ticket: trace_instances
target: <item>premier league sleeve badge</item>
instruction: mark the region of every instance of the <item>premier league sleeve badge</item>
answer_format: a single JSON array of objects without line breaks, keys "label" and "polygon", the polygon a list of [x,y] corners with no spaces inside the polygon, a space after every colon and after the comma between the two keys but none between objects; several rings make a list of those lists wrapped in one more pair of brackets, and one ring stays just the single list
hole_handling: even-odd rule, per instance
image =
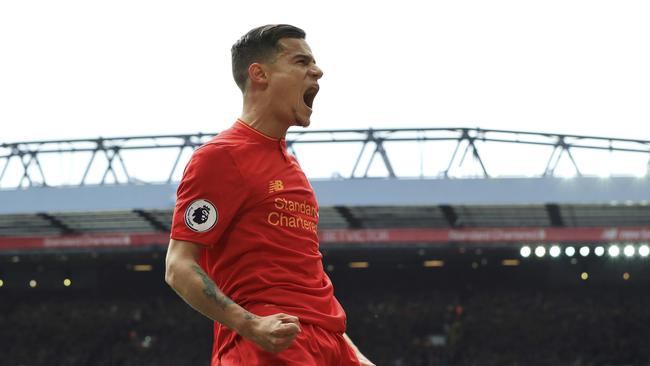
[{"label": "premier league sleeve badge", "polygon": [[214,227],[218,220],[218,212],[216,207],[209,201],[205,199],[200,199],[192,202],[187,208],[185,212],[185,223],[190,229],[196,232],[204,232],[208,231]]}]

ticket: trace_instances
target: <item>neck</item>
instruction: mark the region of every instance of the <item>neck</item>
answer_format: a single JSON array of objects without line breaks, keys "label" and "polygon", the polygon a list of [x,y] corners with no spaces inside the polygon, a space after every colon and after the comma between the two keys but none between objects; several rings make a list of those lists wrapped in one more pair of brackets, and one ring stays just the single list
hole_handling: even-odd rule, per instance
[{"label": "neck", "polygon": [[281,120],[271,112],[268,103],[252,103],[249,101],[244,101],[244,107],[241,115],[240,120],[244,122],[256,130],[268,136],[280,139],[285,138],[289,125],[286,121]]}]

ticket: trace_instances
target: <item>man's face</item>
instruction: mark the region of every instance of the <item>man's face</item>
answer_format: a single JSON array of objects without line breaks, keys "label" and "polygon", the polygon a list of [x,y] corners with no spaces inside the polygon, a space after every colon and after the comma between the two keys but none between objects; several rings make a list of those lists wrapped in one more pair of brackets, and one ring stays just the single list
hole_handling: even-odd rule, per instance
[{"label": "man's face", "polygon": [[310,123],[313,101],[319,89],[318,81],[324,73],[315,63],[314,58],[308,45],[304,39],[284,38],[277,43],[282,49],[276,56],[274,62],[268,63],[268,91],[271,97],[272,108],[280,120],[285,120],[292,125],[307,127]]}]

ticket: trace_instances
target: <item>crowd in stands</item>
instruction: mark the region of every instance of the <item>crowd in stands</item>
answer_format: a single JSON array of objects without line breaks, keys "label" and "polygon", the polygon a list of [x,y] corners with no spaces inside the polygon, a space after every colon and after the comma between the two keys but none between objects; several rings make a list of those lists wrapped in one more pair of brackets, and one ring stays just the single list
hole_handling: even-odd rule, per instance
[{"label": "crowd in stands", "polygon": [[[340,278],[334,278],[338,297],[348,313],[348,332],[365,354],[379,366],[479,366],[483,365],[524,366],[597,366],[650,365],[650,329],[650,294],[639,289],[616,290],[486,287],[439,288],[434,284],[415,281],[383,290],[381,280],[371,286],[362,286],[359,281],[346,283]],[[193,310],[162,284],[159,291],[138,291],[128,294],[95,291],[26,292],[0,292],[0,366],[52,366],[155,365],[159,366],[208,365],[210,360],[212,323]]]},{"label": "crowd in stands", "polygon": [[149,295],[141,299],[112,298],[107,296],[87,298],[82,294],[64,295],[58,294],[45,298],[13,299],[0,304],[0,343],[1,365],[13,366],[52,365],[66,366],[71,365],[158,365],[163,366],[208,364],[211,341],[211,324],[180,300],[170,296]]}]

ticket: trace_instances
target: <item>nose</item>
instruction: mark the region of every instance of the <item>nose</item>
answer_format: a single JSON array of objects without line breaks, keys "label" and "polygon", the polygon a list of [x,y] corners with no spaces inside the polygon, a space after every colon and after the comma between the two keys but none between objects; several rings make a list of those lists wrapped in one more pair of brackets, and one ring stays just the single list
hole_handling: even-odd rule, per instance
[{"label": "nose", "polygon": [[317,65],[313,65],[310,71],[311,75],[317,79],[317,80],[321,78],[323,75],[323,71]]}]

